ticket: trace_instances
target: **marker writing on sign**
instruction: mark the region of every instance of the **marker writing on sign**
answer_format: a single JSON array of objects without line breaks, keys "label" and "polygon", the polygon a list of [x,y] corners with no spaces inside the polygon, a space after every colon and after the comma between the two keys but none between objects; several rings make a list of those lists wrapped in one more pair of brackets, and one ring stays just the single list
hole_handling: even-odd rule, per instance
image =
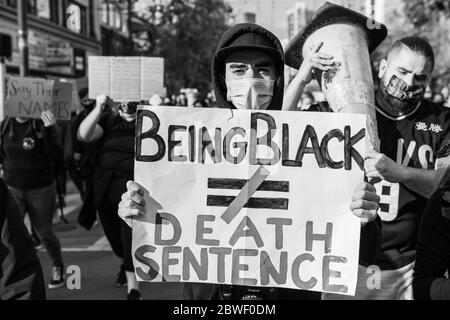
[{"label": "marker writing on sign", "polygon": [[[340,272],[332,269],[332,264],[347,264],[347,257],[332,255],[333,223],[326,223],[325,234],[314,233],[314,224],[311,220],[306,222],[305,245],[304,252],[295,257],[289,257],[287,251],[283,251],[284,243],[284,230],[292,225],[292,219],[282,218],[267,218],[266,223],[274,227],[276,247],[279,251],[277,257],[261,249],[238,249],[232,247],[242,238],[247,238],[244,242],[253,241],[258,248],[264,248],[265,244],[256,226],[248,216],[244,217],[235,230],[227,243],[222,243],[217,239],[213,239],[214,229],[205,225],[207,223],[214,223],[216,217],[212,215],[197,215],[195,244],[199,247],[196,255],[190,247],[184,247],[177,245],[182,235],[181,225],[176,217],[167,213],[160,213],[155,224],[154,245],[140,245],[134,252],[135,259],[142,265],[136,266],[136,273],[143,281],[152,281],[160,274],[166,281],[175,282],[192,280],[191,269],[200,281],[223,283],[230,282],[237,285],[255,286],[256,285],[267,286],[274,283],[278,285],[286,284],[289,276],[297,288],[304,290],[315,289],[320,281],[313,275],[306,276],[300,271],[303,265],[312,264],[314,269],[321,268],[318,276],[321,280],[322,290],[329,292],[342,293],[347,293],[348,286],[336,283],[341,276]],[[249,269],[249,263],[258,265],[259,278],[240,277],[241,272]],[[323,245],[324,254],[321,259],[316,259],[313,253],[313,246]],[[181,265],[181,274],[170,273],[170,266]],[[208,278],[210,265],[217,265],[217,270],[214,270],[215,279]],[[170,239],[162,239],[162,234],[172,234]],[[172,228],[171,233],[163,232],[162,228]],[[167,220],[169,224],[162,225],[162,219]],[[161,265],[156,262],[156,258],[160,259]],[[215,259],[214,264],[210,260]],[[274,263],[275,258],[279,259]]]},{"label": "marker writing on sign", "polygon": [[[167,155],[169,162],[197,163],[204,164],[206,159],[206,152],[215,165],[227,162],[233,164],[240,164],[249,154],[249,165],[265,165],[269,166],[277,164],[281,161],[282,166],[293,167],[302,167],[304,155],[313,155],[319,168],[343,169],[352,170],[352,159],[356,162],[360,170],[364,170],[364,159],[354,146],[365,137],[365,128],[353,135],[350,126],[345,126],[343,130],[333,129],[323,136],[320,140],[313,126],[306,125],[294,159],[289,159],[290,144],[289,137],[289,124],[282,124],[282,132],[281,147],[272,140],[278,129],[275,120],[271,115],[260,112],[255,112],[250,115],[251,131],[249,135],[244,128],[239,127],[231,128],[225,134],[220,127],[214,129],[214,142],[207,127],[200,127],[181,125],[170,125],[165,139],[159,131],[161,123],[157,115],[149,110],[139,110],[137,116],[136,139],[136,160],[142,162],[158,162]],[[342,143],[344,154],[344,159],[340,160],[333,159],[328,150],[328,144],[333,138]],[[188,146],[189,154],[179,155],[174,155],[174,148],[182,146],[183,141],[174,139],[174,133],[188,133]],[[158,145],[154,154],[143,154],[142,144],[146,140],[152,140]],[[262,158],[257,156],[257,148],[262,146],[270,148],[272,157]],[[265,135],[257,138],[258,121],[263,121],[268,129]],[[143,132],[143,124],[146,117],[153,124],[147,131]],[[242,141],[231,143],[236,136],[242,137]],[[313,147],[308,147],[309,143]]]}]

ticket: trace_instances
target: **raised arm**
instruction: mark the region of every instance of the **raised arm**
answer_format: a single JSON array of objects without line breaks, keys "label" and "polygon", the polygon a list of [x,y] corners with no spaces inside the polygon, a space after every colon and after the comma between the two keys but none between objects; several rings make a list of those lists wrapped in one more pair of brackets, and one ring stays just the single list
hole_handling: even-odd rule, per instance
[{"label": "raised arm", "polygon": [[334,63],[333,57],[327,54],[319,52],[324,42],[320,42],[311,49],[311,53],[309,55],[305,56],[302,64],[298,72],[287,88],[284,95],[282,110],[287,111],[295,111],[298,103],[305,87],[312,79],[312,71],[314,67],[323,71],[329,70]]},{"label": "raised arm", "polygon": [[96,100],[96,106],[82,122],[79,127],[77,137],[82,142],[91,142],[100,139],[103,135],[103,130],[98,124],[101,114],[105,107],[110,101],[110,100],[106,95],[102,94],[103,95],[98,96]]}]

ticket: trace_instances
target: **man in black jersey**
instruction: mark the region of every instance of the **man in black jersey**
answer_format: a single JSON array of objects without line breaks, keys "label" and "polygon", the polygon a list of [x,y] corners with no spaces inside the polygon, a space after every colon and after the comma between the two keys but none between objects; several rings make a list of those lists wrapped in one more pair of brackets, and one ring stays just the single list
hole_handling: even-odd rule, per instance
[{"label": "man in black jersey", "polygon": [[[386,59],[381,60],[379,74],[379,88],[376,93],[377,124],[380,141],[380,152],[371,151],[368,155],[365,165],[367,176],[375,186],[378,194],[381,198],[379,214],[383,221],[382,233],[383,237],[381,252],[376,265],[360,267],[356,299],[412,299],[412,276],[415,258],[415,249],[418,227],[427,199],[438,187],[447,166],[450,147],[450,111],[424,99],[425,88],[429,84],[434,65],[434,53],[428,42],[421,37],[405,37],[395,42],[388,51]],[[325,65],[324,60],[311,63],[311,67],[326,69],[329,65],[334,63],[333,57],[327,57]],[[326,102],[311,107],[309,111],[332,111]],[[297,92],[288,88],[284,100],[291,101],[292,106],[283,106],[283,110],[291,110],[297,100],[286,97],[291,92]],[[311,56],[318,58],[320,51]],[[332,298],[346,298],[334,296]]]}]

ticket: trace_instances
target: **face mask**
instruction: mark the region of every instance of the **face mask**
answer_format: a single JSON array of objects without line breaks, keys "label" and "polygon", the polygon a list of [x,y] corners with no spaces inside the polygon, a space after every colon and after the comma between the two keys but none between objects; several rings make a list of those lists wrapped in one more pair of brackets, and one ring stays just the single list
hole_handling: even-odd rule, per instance
[{"label": "face mask", "polygon": [[383,101],[382,110],[378,109],[382,114],[393,120],[402,120],[416,111],[420,105],[425,92],[425,86],[409,86],[401,79],[394,74],[387,85],[382,82],[380,87]]},{"label": "face mask", "polygon": [[123,113],[131,115],[136,113],[137,107],[137,105],[138,104],[129,102],[125,105],[122,104],[120,108],[121,109]]},{"label": "face mask", "polygon": [[228,81],[226,81],[227,91],[227,100],[233,103],[234,106],[239,109],[257,109],[264,110],[269,106],[272,99],[273,94],[274,80],[257,79],[253,78],[249,79],[243,79]]}]

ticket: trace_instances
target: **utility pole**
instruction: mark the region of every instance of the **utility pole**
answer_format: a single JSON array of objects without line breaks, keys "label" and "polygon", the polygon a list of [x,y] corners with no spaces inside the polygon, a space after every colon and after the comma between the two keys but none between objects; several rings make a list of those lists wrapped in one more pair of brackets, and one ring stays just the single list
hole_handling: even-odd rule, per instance
[{"label": "utility pole", "polygon": [[28,23],[27,19],[28,9],[28,0],[18,0],[17,3],[18,25],[18,44],[20,56],[20,76],[24,77],[28,75],[29,71],[28,50]]},{"label": "utility pole", "polygon": [[133,4],[133,0],[127,0],[128,8],[128,22],[127,20],[128,25],[129,51],[129,55],[133,55],[134,53],[133,43],[132,28],[132,22]]},{"label": "utility pole", "polygon": [[4,117],[4,107],[6,99],[6,68],[5,61],[4,57],[0,55],[0,121],[3,121]]}]

